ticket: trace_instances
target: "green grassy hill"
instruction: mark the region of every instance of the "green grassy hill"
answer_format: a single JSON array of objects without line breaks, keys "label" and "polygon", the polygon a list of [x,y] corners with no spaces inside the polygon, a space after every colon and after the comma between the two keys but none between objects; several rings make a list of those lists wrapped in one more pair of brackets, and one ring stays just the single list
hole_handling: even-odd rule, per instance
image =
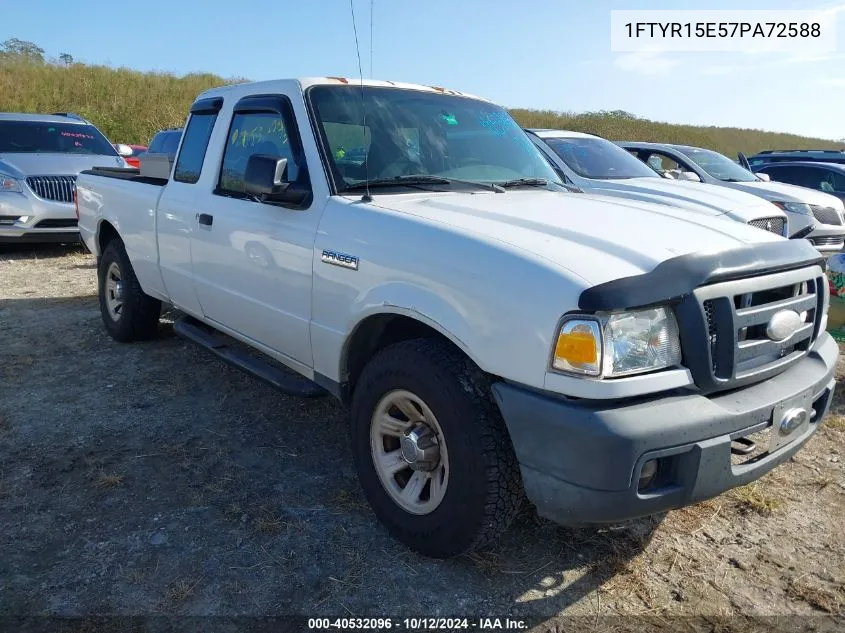
[{"label": "green grassy hill", "polygon": [[[179,77],[164,73],[144,73],[127,69],[73,63],[69,55],[60,62],[45,62],[42,51],[30,43],[15,40],[17,48],[10,47],[9,40],[0,47],[0,111],[46,112],[71,111],[90,119],[114,142],[146,144],[158,129],[182,125],[189,107],[197,94],[208,88],[233,82],[212,74],[191,74]],[[512,112],[520,124],[529,127],[554,127],[594,133],[612,139],[676,142],[712,148],[734,157],[739,150],[749,154],[768,148],[841,148],[842,143],[757,130],[668,124],[639,118],[622,111],[577,114],[516,108]]]}]

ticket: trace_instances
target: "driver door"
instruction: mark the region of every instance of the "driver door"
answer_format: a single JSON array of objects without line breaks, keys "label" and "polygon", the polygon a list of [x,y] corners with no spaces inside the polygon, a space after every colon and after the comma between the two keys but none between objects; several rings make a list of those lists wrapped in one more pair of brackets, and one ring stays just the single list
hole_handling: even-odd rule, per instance
[{"label": "driver door", "polygon": [[214,181],[198,203],[191,248],[197,297],[206,318],[307,368],[312,367],[309,328],[310,321],[313,248],[319,216],[310,196],[305,208],[264,203],[244,194],[244,179],[247,160],[254,153],[288,159],[287,181],[309,180],[293,109],[287,96],[244,97],[236,104],[225,141],[220,170],[212,174]]}]

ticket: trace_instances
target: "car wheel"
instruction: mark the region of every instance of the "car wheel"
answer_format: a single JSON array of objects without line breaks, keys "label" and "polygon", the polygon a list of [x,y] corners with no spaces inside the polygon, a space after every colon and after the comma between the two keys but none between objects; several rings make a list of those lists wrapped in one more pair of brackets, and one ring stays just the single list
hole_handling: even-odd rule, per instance
[{"label": "car wheel", "polygon": [[489,393],[486,377],[470,360],[446,344],[432,339],[418,339],[394,344],[380,351],[366,366],[353,393],[351,421],[353,456],[364,492],[378,518],[397,539],[418,552],[438,559],[456,556],[491,542],[509,526],[524,498],[519,468],[505,424]]},{"label": "car wheel", "polygon": [[158,327],[161,305],[160,301],[145,294],[141,288],[122,243],[118,238],[108,244],[100,260],[98,269],[99,299],[102,319],[109,334],[117,341],[126,342],[149,339],[155,336]]}]

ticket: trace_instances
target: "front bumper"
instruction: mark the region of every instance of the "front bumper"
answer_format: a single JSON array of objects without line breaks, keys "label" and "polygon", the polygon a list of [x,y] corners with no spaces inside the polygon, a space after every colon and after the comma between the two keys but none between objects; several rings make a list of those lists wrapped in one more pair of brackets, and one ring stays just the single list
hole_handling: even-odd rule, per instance
[{"label": "front bumper", "polygon": [[835,253],[840,251],[845,245],[845,226],[839,226],[827,224],[816,224],[814,229],[810,232],[807,238],[816,249],[823,253]]},{"label": "front bumper", "polygon": [[74,204],[44,200],[26,191],[22,193],[0,193],[0,243],[41,242],[78,242],[79,238]]},{"label": "front bumper", "polygon": [[[603,523],[624,520],[666,511],[710,498],[732,488],[752,482],[795,454],[816,431],[832,400],[838,345],[827,333],[823,333],[810,353],[786,372],[752,386],[707,397],[681,389],[661,396],[618,401],[567,400],[503,382],[494,384],[492,389],[510,434],[520,464],[525,490],[541,515],[563,524]],[[771,426],[775,407],[808,392],[815,412],[808,426],[783,447],[737,466],[731,463],[731,440]],[[654,486],[639,490],[639,477],[644,464],[653,459],[661,460]]]}]

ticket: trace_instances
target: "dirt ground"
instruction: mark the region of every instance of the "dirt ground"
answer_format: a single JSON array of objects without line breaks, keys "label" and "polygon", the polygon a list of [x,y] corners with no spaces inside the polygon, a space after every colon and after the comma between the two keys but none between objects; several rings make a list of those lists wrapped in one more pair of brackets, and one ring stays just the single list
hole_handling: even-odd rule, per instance
[{"label": "dirt ground", "polygon": [[845,395],[839,390],[832,415],[803,452],[756,483],[700,505],[612,529],[567,530],[538,518],[528,506],[495,548],[445,562],[422,558],[389,538],[364,501],[355,476],[348,445],[344,410],[331,399],[310,401],[287,397],[176,337],[165,317],[157,341],[125,346],[108,339],[99,319],[93,258],[78,248],[0,247],[0,616],[46,615],[69,616],[257,616],[295,614],[311,616],[483,616],[524,618],[540,630],[577,621],[580,629],[611,627],[606,616],[627,616],[614,622],[666,624],[681,616],[708,616],[702,622],[737,622],[728,616],[800,616],[754,620],[758,624],[826,627],[845,614]]}]

